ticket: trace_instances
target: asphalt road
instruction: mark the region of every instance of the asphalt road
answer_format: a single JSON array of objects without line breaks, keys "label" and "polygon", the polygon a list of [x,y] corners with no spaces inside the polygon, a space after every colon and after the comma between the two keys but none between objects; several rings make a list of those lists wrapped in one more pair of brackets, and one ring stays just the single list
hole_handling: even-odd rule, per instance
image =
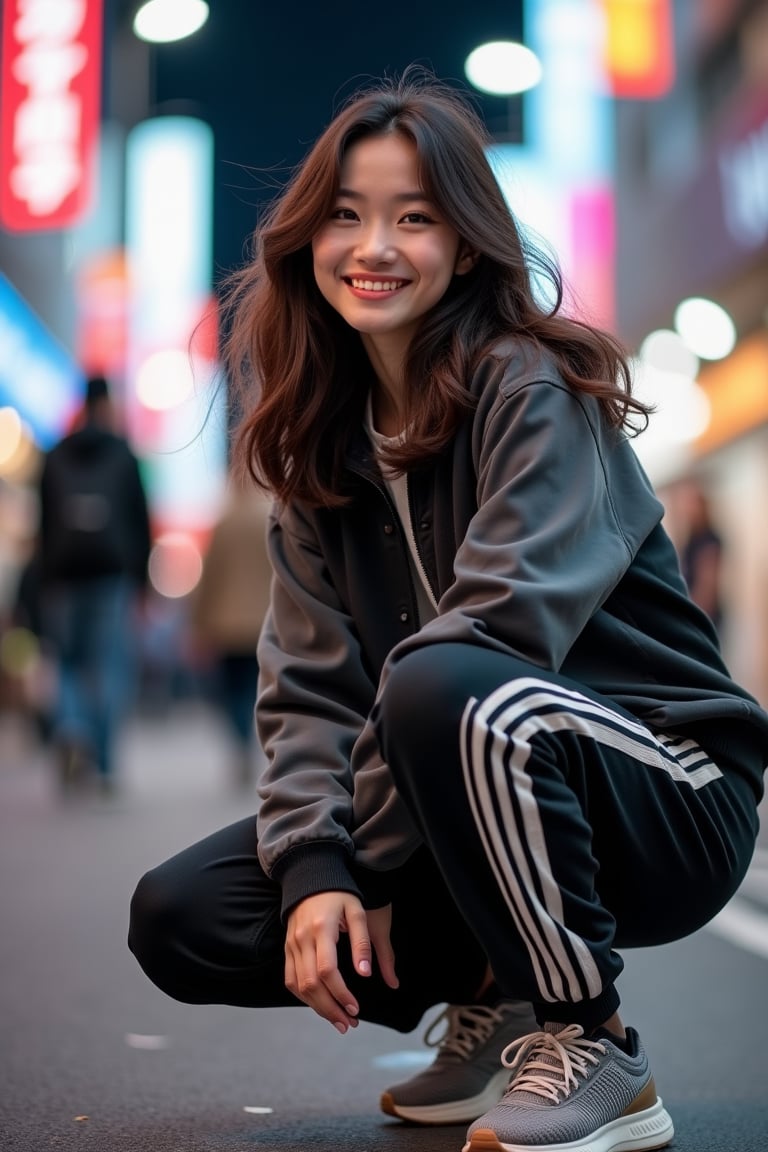
[{"label": "asphalt road", "polygon": [[[428,1060],[419,1030],[406,1036],[366,1024],[344,1038],[306,1009],[251,1011],[214,1006],[188,1007],[168,1000],[146,980],[125,945],[128,901],[137,878],[147,868],[193,840],[246,812],[250,801],[229,788],[231,747],[217,717],[199,705],[187,704],[166,715],[131,723],[121,749],[121,791],[115,799],[61,803],[45,753],[12,716],[0,716],[0,1150],[12,1152],[255,1152],[459,1152],[465,1129],[407,1127],[378,1113],[378,1092]],[[768,1143],[768,855],[762,842],[744,892],[713,926],[673,946],[627,953],[621,989],[625,1019],[639,1028],[651,1055],[657,1086],[676,1124],[675,1152],[767,1152]]]}]

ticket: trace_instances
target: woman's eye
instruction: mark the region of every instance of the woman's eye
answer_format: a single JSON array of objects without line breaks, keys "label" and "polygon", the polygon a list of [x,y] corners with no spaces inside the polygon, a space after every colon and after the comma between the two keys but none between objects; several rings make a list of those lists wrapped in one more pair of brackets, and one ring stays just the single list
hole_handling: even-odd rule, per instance
[{"label": "woman's eye", "polygon": [[405,214],[402,218],[402,222],[412,224],[429,224],[434,222],[431,217],[422,211],[413,211]]},{"label": "woman's eye", "polygon": [[331,214],[331,219],[344,220],[351,220],[353,221],[357,219],[356,213],[351,208],[345,207],[336,207]]}]

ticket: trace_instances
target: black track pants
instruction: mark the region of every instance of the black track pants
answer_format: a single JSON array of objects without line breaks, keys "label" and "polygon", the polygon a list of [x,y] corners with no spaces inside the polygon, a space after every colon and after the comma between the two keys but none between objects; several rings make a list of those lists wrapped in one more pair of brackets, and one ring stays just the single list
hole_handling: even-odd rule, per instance
[{"label": "black track pants", "polygon": [[[395,666],[376,713],[381,748],[426,843],[393,876],[393,941],[400,989],[389,990],[376,974],[365,980],[351,970],[346,936],[340,937],[340,964],[361,1005],[361,1019],[409,1032],[433,1004],[472,1002],[483,979],[488,959],[506,996],[533,1002],[539,1019],[594,1025],[606,1019],[619,1003],[614,983],[623,966],[617,948],[662,944],[694,931],[714,916],[738,887],[752,855],[757,832],[756,763],[718,754],[718,766],[691,739],[655,736],[612,704],[563,679],[503,655],[454,645],[437,645],[414,653]],[[284,938],[278,887],[263,873],[257,857],[256,820],[252,817],[218,831],[145,874],[132,899],[129,945],[149,978],[169,995],[184,1002],[263,1007],[299,1004],[284,987]]]},{"label": "black track pants", "polygon": [[[148,977],[169,996],[186,1003],[217,1003],[249,1007],[268,1007],[301,1005],[284,986],[284,928],[280,919],[280,889],[264,873],[257,857],[256,818],[251,817],[219,830],[149,871],[139,882],[131,903],[129,945]],[[373,976],[362,979],[352,967],[346,934],[339,938],[339,959],[347,983],[360,1002],[360,1018],[407,1033],[417,1026],[425,1011],[437,1003],[473,1003],[487,971],[487,959],[452,901],[428,851],[422,847],[394,876],[392,938],[400,986],[396,991],[386,987],[375,966]]]},{"label": "black track pants", "polygon": [[692,933],[713,917],[737,889],[752,856],[758,827],[755,782],[761,771],[756,763],[730,763],[718,754],[717,766],[693,739],[653,733],[609,701],[560,676],[547,673],[507,655],[447,643],[418,650],[395,665],[376,712],[376,727],[383,755],[458,908],[487,953],[498,984],[510,997],[532,1001],[539,1019],[594,1026],[606,1020],[620,1003],[613,983],[623,967],[617,947],[658,945]]}]

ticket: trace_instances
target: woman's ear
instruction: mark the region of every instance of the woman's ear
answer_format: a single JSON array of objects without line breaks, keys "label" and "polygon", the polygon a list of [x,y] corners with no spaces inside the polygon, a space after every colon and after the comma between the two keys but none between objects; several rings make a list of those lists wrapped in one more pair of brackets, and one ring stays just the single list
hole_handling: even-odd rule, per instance
[{"label": "woman's ear", "polygon": [[462,245],[459,251],[454,271],[454,274],[459,275],[465,274],[473,269],[479,258],[479,253],[475,250],[466,245]]}]

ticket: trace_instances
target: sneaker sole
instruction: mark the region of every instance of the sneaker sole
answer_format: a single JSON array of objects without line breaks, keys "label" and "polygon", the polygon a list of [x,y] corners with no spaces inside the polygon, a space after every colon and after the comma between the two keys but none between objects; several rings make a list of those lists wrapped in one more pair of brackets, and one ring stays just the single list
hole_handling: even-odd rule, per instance
[{"label": "sneaker sole", "polygon": [[663,1106],[662,1101],[659,1097],[652,1107],[631,1115],[620,1117],[599,1129],[584,1139],[565,1143],[531,1144],[505,1143],[490,1129],[477,1129],[461,1152],[654,1152],[667,1146],[674,1137],[674,1129],[671,1118]]},{"label": "sneaker sole", "polygon": [[466,1124],[472,1122],[499,1102],[509,1082],[510,1073],[508,1069],[501,1068],[489,1081],[483,1092],[474,1097],[445,1102],[441,1104],[417,1106],[408,1106],[397,1104],[390,1092],[383,1093],[380,1099],[380,1109],[388,1115],[414,1123],[426,1125]]}]

